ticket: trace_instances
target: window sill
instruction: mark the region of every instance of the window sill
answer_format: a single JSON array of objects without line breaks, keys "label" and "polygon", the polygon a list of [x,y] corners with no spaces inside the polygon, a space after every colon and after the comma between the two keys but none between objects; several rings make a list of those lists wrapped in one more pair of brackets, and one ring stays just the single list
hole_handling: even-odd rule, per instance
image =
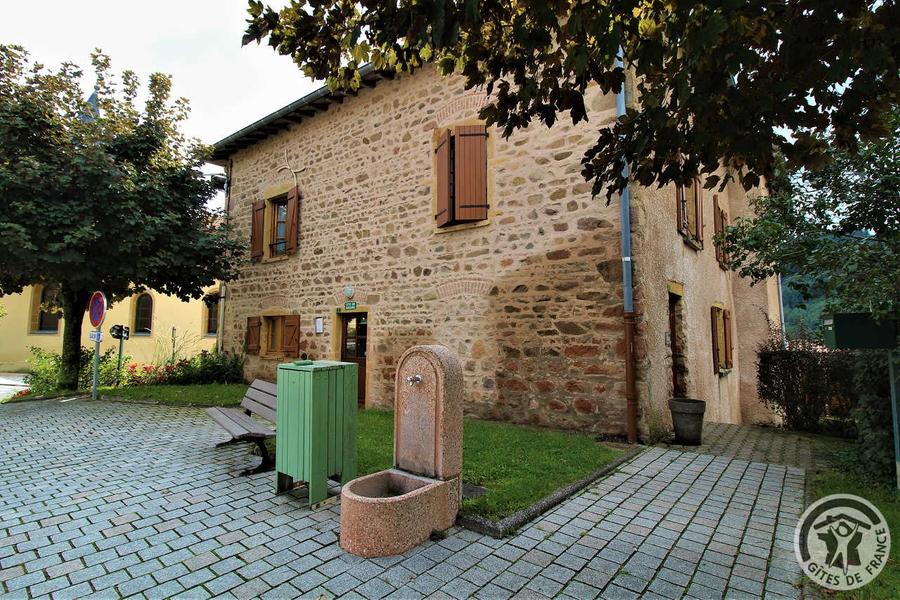
[{"label": "window sill", "polygon": [[443,234],[468,229],[483,227],[491,224],[491,219],[490,218],[479,221],[462,223],[460,223],[444,227],[434,227],[434,233],[439,234]]},{"label": "window sill", "polygon": [[703,248],[703,243],[683,233],[681,233],[682,238],[685,244],[694,250],[700,252]]},{"label": "window sill", "polygon": [[38,335],[43,336],[58,335],[59,330],[32,330],[34,331],[29,331],[28,335]]},{"label": "window sill", "polygon": [[152,337],[152,333],[139,333],[135,332],[130,334],[131,337],[143,337],[147,338]]},{"label": "window sill", "polygon": [[201,337],[208,338],[217,338],[217,333],[206,333]]},{"label": "window sill", "polygon": [[282,354],[259,354],[259,358],[263,360],[276,361],[283,361],[286,357]]},{"label": "window sill", "polygon": [[258,262],[265,264],[278,262],[286,260],[291,256],[287,254],[282,255],[267,257]]}]

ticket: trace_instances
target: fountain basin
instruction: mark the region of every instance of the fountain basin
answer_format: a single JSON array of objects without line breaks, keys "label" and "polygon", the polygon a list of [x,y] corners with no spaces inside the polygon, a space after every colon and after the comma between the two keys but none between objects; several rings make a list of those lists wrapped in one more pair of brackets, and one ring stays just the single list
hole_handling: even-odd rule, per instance
[{"label": "fountain basin", "polygon": [[460,479],[439,480],[416,475],[396,469],[390,469],[355,479],[344,486],[341,493],[341,524],[340,545],[344,550],[363,557],[375,557],[401,554],[427,540],[432,532],[446,530],[454,524],[461,496]]}]

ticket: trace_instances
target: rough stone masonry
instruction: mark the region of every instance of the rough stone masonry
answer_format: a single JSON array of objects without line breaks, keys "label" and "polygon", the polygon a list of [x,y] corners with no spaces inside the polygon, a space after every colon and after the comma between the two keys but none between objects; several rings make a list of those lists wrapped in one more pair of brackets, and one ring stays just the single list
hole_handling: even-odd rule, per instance
[{"label": "rough stone masonry", "polygon": [[[444,344],[463,360],[467,415],[595,432],[622,433],[625,426],[623,308],[618,199],[592,198],[590,185],[581,176],[580,157],[596,138],[597,128],[615,118],[615,98],[592,87],[586,99],[591,121],[574,126],[565,117],[550,129],[537,124],[506,139],[489,127],[487,164],[489,215],[486,221],[445,230],[435,227],[433,146],[437,130],[476,122],[484,92],[465,91],[459,78],[443,79],[430,67],[416,73],[378,82],[279,133],[260,139],[222,160],[230,174],[229,214],[238,230],[250,236],[252,203],[271,198],[294,184],[291,170],[300,171],[299,245],[296,254],[270,258],[245,266],[240,279],[227,285],[223,329],[225,350],[238,353],[244,349],[248,316],[300,315],[300,349],[315,359],[340,359],[340,314],[349,299],[367,320],[365,406],[391,407],[396,360],[409,347],[418,344]],[[648,384],[667,373],[661,333],[639,322],[655,338],[637,340],[642,414],[658,414],[672,390]],[[263,349],[258,356],[247,356],[246,376],[274,379],[276,365],[287,357]],[[640,279],[639,302],[652,298],[645,286],[666,287],[665,258],[654,262],[653,283]],[[697,351],[691,381],[699,392],[714,375],[698,365],[710,359]],[[708,308],[697,303],[696,345],[708,344]],[[713,262],[697,278],[726,277]],[[636,243],[646,252],[667,252],[647,239]],[[735,402],[738,389],[736,376],[731,398],[704,398],[713,403]],[[717,416],[738,423],[740,412],[721,410]],[[654,211],[674,221],[674,204]],[[731,303],[730,284],[722,283],[723,301]],[[315,318],[323,317],[323,332],[315,333]],[[740,332],[735,333],[736,353],[740,353]],[[636,229],[643,211],[635,209]]]}]

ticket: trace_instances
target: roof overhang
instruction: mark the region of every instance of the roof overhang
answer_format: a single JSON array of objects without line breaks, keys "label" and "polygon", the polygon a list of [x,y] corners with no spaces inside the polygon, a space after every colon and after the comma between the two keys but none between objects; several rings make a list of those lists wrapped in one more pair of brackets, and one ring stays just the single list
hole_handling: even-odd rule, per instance
[{"label": "roof overhang", "polygon": [[[357,95],[358,91],[330,91],[327,86],[323,86],[298,100],[268,115],[215,143],[210,161],[215,164],[224,165],[229,157],[240,150],[246,148],[294,125],[313,117],[318,113],[327,111],[332,104],[343,102],[344,98]],[[394,73],[389,71],[376,71],[369,63],[360,68],[361,84],[365,87],[374,87],[380,79],[394,79]]]}]

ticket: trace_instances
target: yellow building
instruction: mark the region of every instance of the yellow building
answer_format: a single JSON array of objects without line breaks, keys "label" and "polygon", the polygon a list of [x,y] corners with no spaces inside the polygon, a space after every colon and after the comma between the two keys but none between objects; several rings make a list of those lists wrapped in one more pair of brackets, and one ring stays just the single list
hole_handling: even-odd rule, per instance
[{"label": "yellow building", "polygon": [[[109,336],[109,329],[116,323],[130,327],[130,339],[124,342],[124,353],[139,363],[160,363],[172,358],[174,329],[174,351],[178,358],[191,356],[203,350],[211,350],[216,348],[219,318],[217,302],[209,306],[202,300],[183,301],[151,290],[111,304],[102,328],[104,334],[100,349],[118,348],[118,341]],[[21,293],[0,297],[0,303],[7,314],[0,318],[0,371],[13,372],[26,370],[30,347],[38,347],[47,351],[61,352],[62,346],[63,318],[46,308],[46,300],[53,295],[44,286],[31,286]],[[86,315],[82,333],[82,346],[89,346],[88,333],[92,328]],[[212,286],[207,293],[218,289]]]}]

